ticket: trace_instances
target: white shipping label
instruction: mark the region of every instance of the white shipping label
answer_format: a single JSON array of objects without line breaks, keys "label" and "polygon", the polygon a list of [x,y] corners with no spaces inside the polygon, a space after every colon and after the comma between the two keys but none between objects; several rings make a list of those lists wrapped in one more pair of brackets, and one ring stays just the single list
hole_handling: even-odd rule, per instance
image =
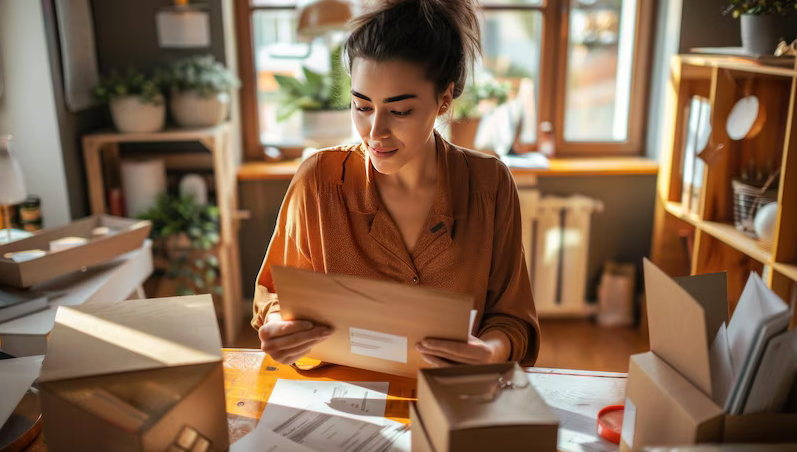
[{"label": "white shipping label", "polygon": [[625,398],[625,403],[623,420],[621,434],[621,438],[630,448],[634,448],[634,436],[637,412],[635,405],[629,398]]},{"label": "white shipping label", "polygon": [[351,353],[403,363],[407,363],[407,337],[389,334],[358,328],[350,327],[350,333]]}]

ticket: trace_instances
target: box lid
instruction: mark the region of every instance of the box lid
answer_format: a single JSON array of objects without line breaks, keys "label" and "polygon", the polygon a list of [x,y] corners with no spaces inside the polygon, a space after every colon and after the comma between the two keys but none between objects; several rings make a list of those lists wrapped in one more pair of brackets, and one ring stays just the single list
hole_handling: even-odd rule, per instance
[{"label": "box lid", "polygon": [[688,379],[693,384],[707,395],[712,397],[712,384],[709,355],[709,346],[723,322],[728,320],[727,293],[727,279],[724,272],[673,279],[668,276],[646,258],[644,264],[645,288],[651,350]]},{"label": "box lid", "polygon": [[[533,387],[524,371],[515,363],[493,365],[477,366],[461,366],[442,369],[423,369],[420,374],[427,384],[436,404],[441,408],[450,431],[502,426],[535,425],[557,425],[559,421],[542,398]],[[480,395],[485,395],[497,386],[499,377],[504,377],[505,381],[511,379],[515,388],[498,389],[494,399],[487,401],[479,401]],[[463,398],[462,394],[475,396]]]},{"label": "box lid", "polygon": [[188,365],[218,362],[222,360],[221,341],[211,295],[191,296],[140,300],[130,300],[112,303],[95,303],[70,307],[62,306],[58,308],[54,327],[48,342],[48,350],[42,366],[40,382]]}]

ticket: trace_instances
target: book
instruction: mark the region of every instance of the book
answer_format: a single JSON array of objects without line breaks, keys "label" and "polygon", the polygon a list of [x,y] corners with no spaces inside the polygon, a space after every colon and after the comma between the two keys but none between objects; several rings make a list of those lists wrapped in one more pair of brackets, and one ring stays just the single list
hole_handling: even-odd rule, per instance
[{"label": "book", "polygon": [[0,289],[0,322],[4,322],[10,320],[49,308],[48,299],[44,294],[38,292],[27,290],[18,290],[4,287]]}]

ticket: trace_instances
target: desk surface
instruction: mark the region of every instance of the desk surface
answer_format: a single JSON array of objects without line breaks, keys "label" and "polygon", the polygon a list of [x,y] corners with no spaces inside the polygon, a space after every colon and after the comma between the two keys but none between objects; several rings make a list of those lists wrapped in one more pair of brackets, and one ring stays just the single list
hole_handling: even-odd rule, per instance
[{"label": "desk surface", "polygon": [[[409,401],[415,399],[416,380],[357,369],[335,366],[304,372],[276,363],[260,351],[243,349],[223,349],[226,405],[231,444],[254,429],[277,380],[281,378],[286,379],[329,381],[389,381],[389,390],[386,417],[405,423],[409,422]],[[626,374],[531,368],[528,371],[535,386],[563,421],[560,425],[560,446],[562,427],[569,427],[575,430],[592,425],[599,409],[608,405],[623,404]],[[42,433],[26,451],[33,452],[43,452],[47,450]]]}]

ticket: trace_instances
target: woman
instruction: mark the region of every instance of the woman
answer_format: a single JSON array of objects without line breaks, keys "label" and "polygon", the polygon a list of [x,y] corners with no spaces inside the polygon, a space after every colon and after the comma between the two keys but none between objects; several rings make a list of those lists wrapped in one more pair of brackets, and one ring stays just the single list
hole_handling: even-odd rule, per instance
[{"label": "woman", "polygon": [[305,321],[282,321],[270,266],[279,265],[388,280],[471,294],[479,311],[468,343],[427,339],[415,345],[429,365],[476,364],[515,360],[533,366],[539,349],[539,328],[522,250],[518,195],[509,169],[495,158],[453,146],[441,138],[433,128],[436,117],[450,111],[452,100],[460,95],[474,60],[481,50],[476,5],[470,0],[383,0],[366,13],[353,20],[351,34],[344,46],[352,83],[352,117],[363,144],[326,149],[303,162],[289,187],[257,282],[252,326],[259,331],[262,349],[280,363],[292,364],[331,334],[328,328]]}]

